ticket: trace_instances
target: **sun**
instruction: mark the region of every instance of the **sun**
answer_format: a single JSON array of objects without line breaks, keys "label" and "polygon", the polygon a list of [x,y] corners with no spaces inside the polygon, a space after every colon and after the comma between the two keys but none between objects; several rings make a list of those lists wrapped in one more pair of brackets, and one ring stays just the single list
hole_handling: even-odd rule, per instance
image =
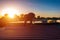
[{"label": "sun", "polygon": [[6,8],[2,10],[2,15],[3,17],[6,12],[10,18],[13,18],[15,14],[18,15],[19,11],[14,8]]}]

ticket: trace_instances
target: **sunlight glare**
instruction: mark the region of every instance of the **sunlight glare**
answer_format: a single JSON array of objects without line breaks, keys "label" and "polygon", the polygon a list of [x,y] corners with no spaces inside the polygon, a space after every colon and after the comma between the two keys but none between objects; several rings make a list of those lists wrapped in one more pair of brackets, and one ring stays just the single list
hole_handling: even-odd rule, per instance
[{"label": "sunlight glare", "polygon": [[18,11],[18,10],[11,8],[6,8],[2,10],[2,15],[3,17],[6,12],[10,18],[13,18],[16,13],[17,16],[19,12]]}]

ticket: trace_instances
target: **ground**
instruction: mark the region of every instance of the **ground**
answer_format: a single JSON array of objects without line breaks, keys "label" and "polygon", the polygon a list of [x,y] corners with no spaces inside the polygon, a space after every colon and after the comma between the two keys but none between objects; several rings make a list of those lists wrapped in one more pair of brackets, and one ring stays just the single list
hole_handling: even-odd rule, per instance
[{"label": "ground", "polygon": [[52,25],[48,24],[50,25],[44,24],[46,25],[42,24],[31,24],[27,25],[26,23],[26,25],[22,24],[11,24],[5,27],[1,28],[0,29],[0,39],[4,39],[2,38],[7,39],[60,39],[60,25],[58,24],[59,25],[55,24],[50,24]]}]

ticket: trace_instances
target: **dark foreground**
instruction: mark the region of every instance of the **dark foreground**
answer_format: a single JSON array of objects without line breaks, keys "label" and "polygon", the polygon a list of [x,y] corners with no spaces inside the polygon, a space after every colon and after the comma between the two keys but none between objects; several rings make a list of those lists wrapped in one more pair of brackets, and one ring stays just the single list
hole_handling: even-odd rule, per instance
[{"label": "dark foreground", "polygon": [[4,40],[7,39],[12,39],[10,40],[17,39],[25,39],[23,40],[28,39],[41,39],[52,40],[50,39],[55,40],[60,40],[60,24],[31,24],[33,25],[29,24],[25,24],[27,25],[21,24],[9,24],[8,26],[1,28],[0,29],[0,38],[1,40],[4,39]]}]

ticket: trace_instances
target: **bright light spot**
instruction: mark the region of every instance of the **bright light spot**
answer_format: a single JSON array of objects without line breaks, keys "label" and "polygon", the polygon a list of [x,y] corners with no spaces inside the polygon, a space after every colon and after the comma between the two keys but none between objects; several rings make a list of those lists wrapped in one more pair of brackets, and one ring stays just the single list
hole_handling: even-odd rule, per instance
[{"label": "bright light spot", "polygon": [[15,14],[18,15],[19,11],[13,8],[6,8],[2,10],[2,15],[3,17],[6,12],[10,18],[13,18]]},{"label": "bright light spot", "polygon": [[58,20],[56,21],[60,23],[60,20]]},{"label": "bright light spot", "polygon": [[53,21],[52,20],[48,20],[48,23],[53,23]]}]

